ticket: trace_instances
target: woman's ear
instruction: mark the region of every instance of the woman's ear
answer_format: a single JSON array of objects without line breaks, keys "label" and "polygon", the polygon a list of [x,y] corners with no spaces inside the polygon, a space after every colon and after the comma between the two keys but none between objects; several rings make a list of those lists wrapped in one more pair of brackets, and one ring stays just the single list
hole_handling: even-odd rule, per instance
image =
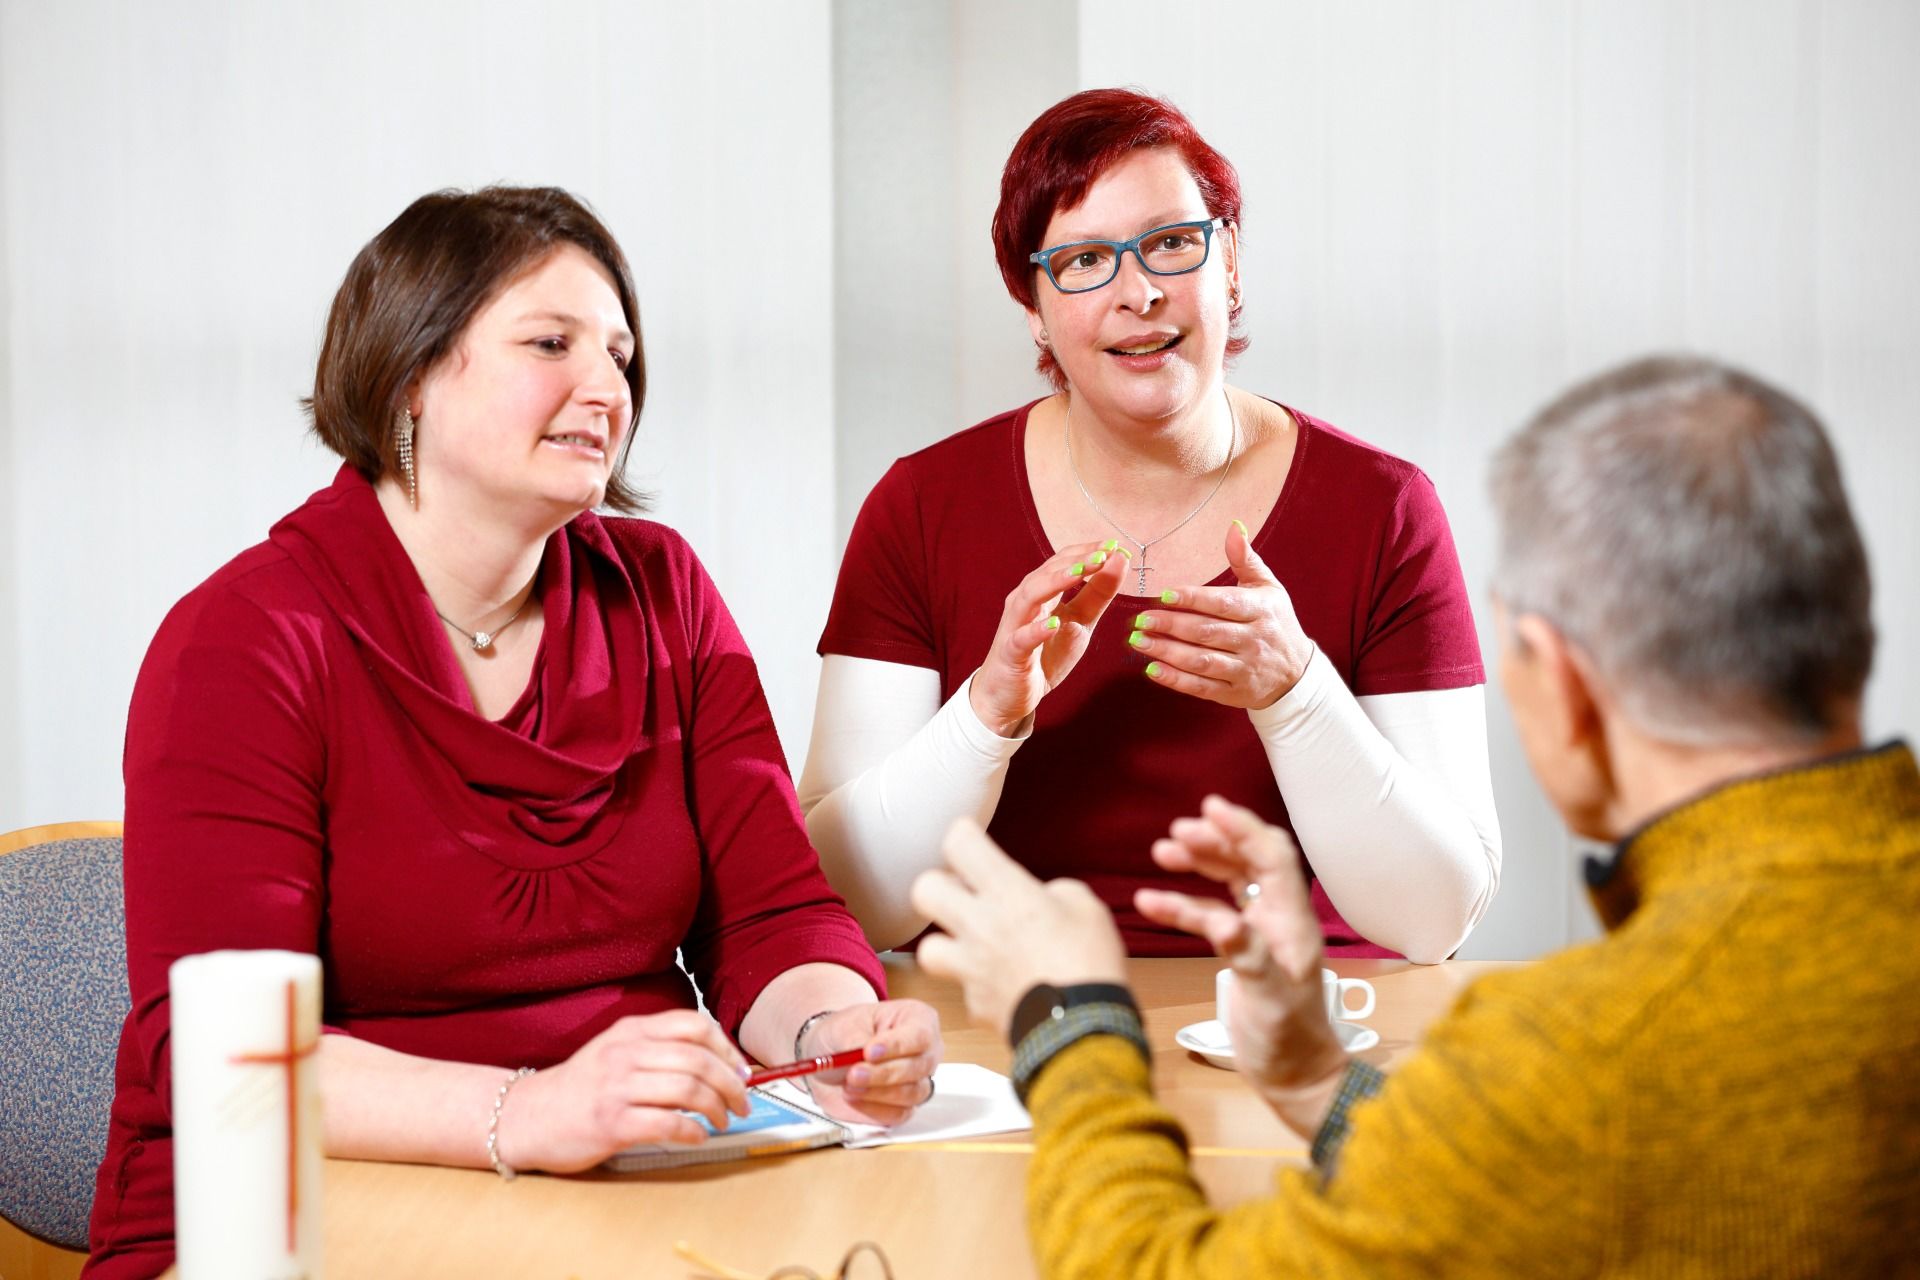
[{"label": "woman's ear", "polygon": [[1044,319],[1036,307],[1024,308],[1025,313],[1033,339],[1036,345],[1042,348],[1050,348],[1050,337]]},{"label": "woman's ear", "polygon": [[423,370],[415,369],[404,379],[400,391],[398,408],[403,408],[412,416],[417,419],[423,416],[423,389],[425,374]]},{"label": "woman's ear", "polygon": [[1242,292],[1238,246],[1238,224],[1229,223],[1217,233],[1222,237],[1222,249],[1230,307],[1239,305],[1242,299]]}]

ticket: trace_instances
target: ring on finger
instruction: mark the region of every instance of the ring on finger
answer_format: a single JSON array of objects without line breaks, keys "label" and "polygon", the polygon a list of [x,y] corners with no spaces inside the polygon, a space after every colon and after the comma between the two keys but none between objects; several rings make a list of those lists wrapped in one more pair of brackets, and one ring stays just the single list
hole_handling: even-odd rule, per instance
[{"label": "ring on finger", "polygon": [[1234,892],[1234,900],[1237,907],[1242,910],[1246,909],[1259,899],[1261,888],[1260,884],[1256,881],[1245,883]]},{"label": "ring on finger", "polygon": [[926,1096],[919,1105],[925,1105],[931,1102],[936,1092],[936,1083],[934,1077],[930,1075],[925,1079],[928,1087]]}]

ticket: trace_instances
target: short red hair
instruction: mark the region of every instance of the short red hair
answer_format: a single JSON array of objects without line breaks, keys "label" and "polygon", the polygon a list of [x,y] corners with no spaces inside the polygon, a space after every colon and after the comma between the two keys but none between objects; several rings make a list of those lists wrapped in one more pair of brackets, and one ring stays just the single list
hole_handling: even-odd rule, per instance
[{"label": "short red hair", "polygon": [[[1010,296],[1025,308],[1036,309],[1035,286],[1040,268],[1030,261],[1055,213],[1080,204],[1093,184],[1111,167],[1139,148],[1171,147],[1177,150],[1198,188],[1209,214],[1239,225],[1241,214],[1241,189],[1236,170],[1171,102],[1132,89],[1088,89],[1062,100],[1036,118],[1016,142],[1003,170],[1000,199],[991,224],[995,255]],[[1224,354],[1229,361],[1247,350],[1249,339],[1237,331],[1241,308],[1237,303],[1230,309],[1230,334]],[[1043,347],[1035,365],[1059,390],[1066,382],[1051,352]]]}]

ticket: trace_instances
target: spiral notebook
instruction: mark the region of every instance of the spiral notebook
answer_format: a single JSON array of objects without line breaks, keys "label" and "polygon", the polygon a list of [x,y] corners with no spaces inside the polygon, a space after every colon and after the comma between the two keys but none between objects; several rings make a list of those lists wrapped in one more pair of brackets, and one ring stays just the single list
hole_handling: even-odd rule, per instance
[{"label": "spiral notebook", "polygon": [[954,1139],[1029,1129],[1032,1124],[1006,1076],[975,1064],[947,1063],[936,1069],[936,1096],[905,1122],[892,1128],[835,1121],[815,1109],[809,1095],[792,1081],[784,1080],[748,1091],[752,1109],[747,1117],[734,1117],[726,1130],[716,1131],[700,1116],[691,1117],[710,1133],[706,1141],[698,1144],[644,1144],[615,1153],[602,1167],[618,1172],[637,1172],[792,1153],[832,1145],[862,1148],[913,1142]]},{"label": "spiral notebook", "polygon": [[709,1133],[706,1141],[695,1144],[664,1143],[636,1145],[610,1156],[603,1166],[616,1172],[634,1172],[742,1159],[751,1157],[791,1153],[846,1142],[852,1136],[848,1128],[822,1114],[773,1097],[769,1089],[760,1088],[748,1090],[751,1112],[745,1117],[733,1117],[727,1129],[716,1131],[702,1115],[689,1115]]}]

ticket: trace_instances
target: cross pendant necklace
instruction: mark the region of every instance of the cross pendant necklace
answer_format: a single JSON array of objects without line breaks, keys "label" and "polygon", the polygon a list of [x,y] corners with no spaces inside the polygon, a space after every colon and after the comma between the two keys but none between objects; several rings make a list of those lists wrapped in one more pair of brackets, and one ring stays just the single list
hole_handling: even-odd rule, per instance
[{"label": "cross pendant necklace", "polygon": [[1136,542],[1140,547],[1140,556],[1138,562],[1132,566],[1137,574],[1138,580],[1137,594],[1144,597],[1148,594],[1147,575],[1153,571],[1146,563],[1147,547]]},{"label": "cross pendant necklace", "polygon": [[1149,549],[1178,531],[1200,514],[1211,502],[1225,484],[1237,454],[1237,415],[1231,398],[1223,389],[1229,411],[1230,429],[1229,454],[1219,479],[1203,501],[1177,523],[1155,538],[1143,540],[1121,527],[1094,499],[1077,467],[1072,444],[1071,397],[1068,402],[1064,436],[1066,453],[1070,471],[1086,503],[1106,523],[1139,549],[1138,557],[1131,567],[1137,576],[1139,596],[1147,596],[1147,575],[1154,571],[1147,563]]}]

